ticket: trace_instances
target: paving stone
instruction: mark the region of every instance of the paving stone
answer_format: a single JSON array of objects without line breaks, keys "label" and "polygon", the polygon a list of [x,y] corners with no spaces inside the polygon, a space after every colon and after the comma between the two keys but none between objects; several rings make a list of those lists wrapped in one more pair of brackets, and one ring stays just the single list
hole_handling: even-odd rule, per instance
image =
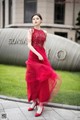
[{"label": "paving stone", "polygon": [[54,111],[56,110],[48,111],[45,110],[43,115],[46,120],[64,120],[59,114]]},{"label": "paving stone", "polygon": [[10,120],[27,120],[27,119],[24,115],[20,110],[19,108],[14,108],[12,109],[6,109],[5,112],[7,114],[7,118]]},{"label": "paving stone", "polygon": [[74,110],[71,111],[76,115],[80,115],[80,111]]},{"label": "paving stone", "polygon": [[3,107],[1,103],[0,104],[0,110],[3,110]]},{"label": "paving stone", "polygon": [[29,104],[24,103],[16,102],[19,108],[20,107],[27,107],[27,108],[31,105]]},{"label": "paving stone", "polygon": [[64,119],[65,120],[75,120],[76,119],[76,115],[70,110],[64,109],[55,108],[54,110],[59,114],[60,114],[60,117],[61,115]]},{"label": "paving stone", "polygon": [[44,106],[45,111],[51,111],[52,109],[52,107],[46,107]]},{"label": "paving stone", "polygon": [[78,111],[72,110],[72,112],[76,115],[75,120],[80,120],[80,111]]},{"label": "paving stone", "polygon": [[2,102],[2,105],[4,109],[15,108],[17,108],[19,106],[15,103],[17,102],[10,101],[6,101],[5,99],[5,102]]},{"label": "paving stone", "polygon": [[2,116],[6,114],[5,113],[4,109],[1,109],[0,112],[0,120],[1,120],[6,116]]},{"label": "paving stone", "polygon": [[29,116],[28,118],[27,116],[28,120],[46,120],[42,115],[38,117],[33,116],[35,115],[34,113],[32,117]]}]

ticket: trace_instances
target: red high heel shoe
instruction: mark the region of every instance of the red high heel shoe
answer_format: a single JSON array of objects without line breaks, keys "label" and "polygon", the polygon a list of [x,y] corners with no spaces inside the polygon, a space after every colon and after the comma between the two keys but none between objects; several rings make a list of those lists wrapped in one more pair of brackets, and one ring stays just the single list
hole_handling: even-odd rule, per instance
[{"label": "red high heel shoe", "polygon": [[35,117],[41,116],[42,113],[44,109],[44,107],[42,107],[42,109],[40,113],[37,113],[36,111]]},{"label": "red high heel shoe", "polygon": [[33,111],[35,107],[37,108],[38,103],[37,100],[33,108],[29,107],[28,110],[29,111]]}]

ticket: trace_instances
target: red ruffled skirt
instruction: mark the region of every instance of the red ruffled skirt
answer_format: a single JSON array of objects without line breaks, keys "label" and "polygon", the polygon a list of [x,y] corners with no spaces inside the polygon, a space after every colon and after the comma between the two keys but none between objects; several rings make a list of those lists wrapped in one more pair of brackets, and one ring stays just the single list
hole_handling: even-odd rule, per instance
[{"label": "red ruffled skirt", "polygon": [[51,96],[52,96],[56,95],[59,90],[59,89],[61,85],[61,80],[57,73],[56,74],[55,70],[53,70],[48,60],[44,49],[41,50],[43,51],[39,50],[41,51],[36,50],[43,56],[44,60],[43,61],[39,60],[37,56],[33,53],[30,50],[28,61],[26,61],[26,68],[27,66],[26,75],[27,90],[28,96],[28,101],[34,100],[38,99],[41,102],[48,102],[50,100]]}]

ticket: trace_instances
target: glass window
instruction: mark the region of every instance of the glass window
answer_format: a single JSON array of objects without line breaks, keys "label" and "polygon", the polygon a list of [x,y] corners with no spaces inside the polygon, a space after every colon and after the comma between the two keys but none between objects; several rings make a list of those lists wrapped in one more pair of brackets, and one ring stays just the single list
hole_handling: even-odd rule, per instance
[{"label": "glass window", "polygon": [[36,14],[37,8],[37,0],[24,0],[24,23],[31,23],[31,17],[35,12]]},{"label": "glass window", "polygon": [[65,32],[56,32],[53,34],[57,35],[67,38],[67,33]]},{"label": "glass window", "polygon": [[64,20],[65,8],[65,0],[55,0],[54,13],[54,23],[59,24],[64,24]]},{"label": "glass window", "polygon": [[3,19],[2,17],[3,21],[3,29],[5,26],[5,0],[3,0],[2,3],[3,15]]},{"label": "glass window", "polygon": [[9,24],[13,23],[12,22],[12,0],[9,0]]}]

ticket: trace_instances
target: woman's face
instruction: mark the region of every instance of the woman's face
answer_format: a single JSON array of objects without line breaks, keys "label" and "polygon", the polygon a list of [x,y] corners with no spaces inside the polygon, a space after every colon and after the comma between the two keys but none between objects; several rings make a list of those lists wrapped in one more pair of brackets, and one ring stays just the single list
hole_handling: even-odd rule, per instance
[{"label": "woman's face", "polygon": [[34,26],[39,26],[40,25],[42,21],[39,16],[35,15],[34,17],[33,15],[32,22]]}]

